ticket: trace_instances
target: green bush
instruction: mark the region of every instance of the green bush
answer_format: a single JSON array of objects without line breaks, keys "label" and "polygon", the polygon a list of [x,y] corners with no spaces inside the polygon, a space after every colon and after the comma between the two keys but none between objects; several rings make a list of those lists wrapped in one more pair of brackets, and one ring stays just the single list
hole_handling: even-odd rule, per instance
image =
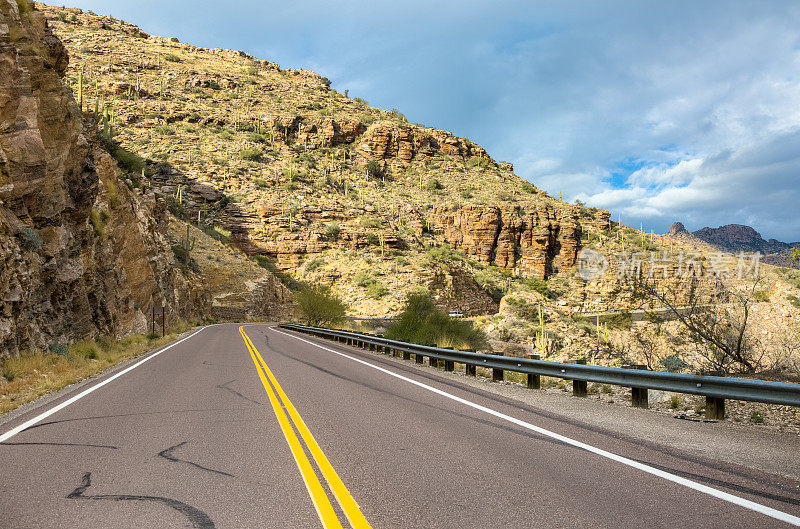
[{"label": "green bush", "polygon": [[370,229],[377,229],[382,228],[384,224],[384,220],[379,218],[363,218],[360,220],[360,224],[363,228]]},{"label": "green bush", "polygon": [[372,275],[367,272],[359,272],[352,278],[351,283],[352,285],[358,287],[367,287],[376,283],[377,281]]},{"label": "green bush", "polygon": [[19,235],[20,237],[23,248],[30,250],[39,250],[42,246],[42,241],[37,231],[29,227],[25,227]]},{"label": "green bush", "polygon": [[123,148],[115,141],[106,135],[100,133],[100,141],[103,146],[116,161],[121,168],[129,172],[137,174],[141,174],[145,166],[144,160],[139,156]]},{"label": "green bush", "polygon": [[443,244],[440,246],[432,246],[426,250],[426,254],[429,260],[434,262],[438,262],[460,260],[463,258],[460,253],[452,248],[447,244]]},{"label": "green bush", "polygon": [[474,167],[479,166],[483,166],[486,164],[486,160],[483,158],[479,156],[472,156],[467,162],[467,166],[471,168]]},{"label": "green bush", "polygon": [[164,59],[167,61],[172,62],[180,62],[183,60],[178,56],[172,53],[168,53],[164,55]]},{"label": "green bush", "polygon": [[388,293],[388,287],[382,283],[377,282],[366,287],[366,293],[368,297],[375,299],[380,299]]},{"label": "green bush", "polygon": [[105,239],[106,234],[105,230],[107,221],[109,219],[109,215],[107,211],[96,208],[92,208],[90,215],[90,221],[93,227],[95,234],[101,239]]},{"label": "green bush", "polygon": [[468,320],[451,318],[435,305],[428,293],[417,293],[409,296],[403,311],[394,324],[386,332],[387,338],[426,345],[433,344],[444,346],[462,348],[467,347],[473,350],[482,350],[488,348],[488,341],[486,335],[480,330],[473,327],[472,322]]},{"label": "green bush", "polygon": [[322,285],[312,285],[306,287],[295,293],[295,300],[304,316],[306,324],[315,326],[335,324],[343,320],[346,312],[346,306],[342,300],[326,286]]},{"label": "green bush", "polygon": [[753,299],[757,302],[767,302],[770,300],[769,293],[768,291],[755,291],[753,294]]},{"label": "green bush", "polygon": [[341,233],[341,227],[336,221],[330,223],[325,226],[325,235],[328,240],[332,241],[337,239]]},{"label": "green bush", "polygon": [[795,295],[787,295],[787,300],[795,307],[799,309],[800,309],[800,297],[799,297]]},{"label": "green bush", "polygon": [[434,191],[443,189],[443,186],[439,180],[435,178],[430,178],[432,179],[429,179],[426,185],[426,189],[429,191]]},{"label": "green bush", "polygon": [[382,175],[382,169],[379,163],[375,160],[370,160],[365,167],[365,171],[368,177],[377,178]]},{"label": "green bush", "polygon": [[312,272],[320,268],[326,264],[326,260],[319,258],[308,262],[305,266],[306,272]]},{"label": "green bush", "polygon": [[557,293],[550,289],[547,281],[532,277],[526,278],[521,282],[525,285],[549,299],[554,299],[558,297]]},{"label": "green bush", "polygon": [[239,154],[241,159],[247,161],[251,161],[256,162],[261,160],[263,154],[260,149],[252,148],[246,148],[241,150]]},{"label": "green bush", "polygon": [[689,367],[689,364],[682,360],[677,353],[663,358],[658,362],[668,371],[671,372],[679,372]]}]

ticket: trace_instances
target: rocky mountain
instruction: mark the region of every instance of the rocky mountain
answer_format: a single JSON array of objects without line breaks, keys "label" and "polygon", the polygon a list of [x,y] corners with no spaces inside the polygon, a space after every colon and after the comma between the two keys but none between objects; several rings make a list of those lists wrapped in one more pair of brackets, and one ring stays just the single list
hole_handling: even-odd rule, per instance
[{"label": "rocky mountain", "polygon": [[[496,310],[496,305],[473,277],[486,267],[496,274],[545,279],[567,272],[575,263],[581,237],[608,224],[608,213],[557,201],[514,174],[511,163],[495,161],[482,147],[453,133],[408,122],[399,111],[374,109],[367,102],[332,89],[329,80],[311,71],[288,68],[235,51],[203,48],[152,35],[122,21],[75,9],[40,6],[73,57],[66,78],[88,112],[108,117],[109,132],[123,147],[147,160],[143,178],[136,179],[140,188],[164,194],[173,214],[211,233],[225,233],[225,241],[265,265],[298,279],[329,284],[350,302],[353,315],[380,316],[397,312],[409,291],[425,286],[447,307],[473,314]],[[461,259],[439,259],[434,248],[453,249]],[[454,282],[470,282],[473,288],[447,289]]]},{"label": "rocky mountain", "polygon": [[786,243],[773,239],[765,240],[753,227],[736,224],[731,224],[714,228],[705,227],[690,233],[681,222],[677,222],[672,225],[669,233],[671,237],[687,242],[702,242],[719,251],[731,253],[762,253],[764,262],[780,266],[789,266],[789,252],[792,248],[800,247],[800,242]]}]

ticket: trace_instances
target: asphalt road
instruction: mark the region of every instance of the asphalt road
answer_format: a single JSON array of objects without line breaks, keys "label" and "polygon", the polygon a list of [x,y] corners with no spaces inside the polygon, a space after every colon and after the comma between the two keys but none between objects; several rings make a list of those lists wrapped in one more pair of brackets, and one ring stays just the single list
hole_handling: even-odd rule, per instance
[{"label": "asphalt road", "polygon": [[796,485],[766,474],[702,460],[616,436],[611,432],[447,380],[379,355],[275,329],[267,324],[210,326],[126,371],[116,371],[30,409],[0,427],[0,527],[18,528],[73,527],[230,527],[311,528],[328,527],[423,528],[554,527],[787,527],[800,521],[800,491]]}]

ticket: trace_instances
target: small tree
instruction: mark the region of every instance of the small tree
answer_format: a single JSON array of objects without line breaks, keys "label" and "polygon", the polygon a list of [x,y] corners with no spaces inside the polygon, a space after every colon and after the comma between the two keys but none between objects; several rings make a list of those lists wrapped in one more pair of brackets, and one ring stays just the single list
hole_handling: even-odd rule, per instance
[{"label": "small tree", "polygon": [[382,174],[382,169],[378,161],[374,160],[370,160],[365,167],[365,171],[368,177],[375,178],[379,178]]},{"label": "small tree", "polygon": [[723,373],[754,373],[763,367],[764,348],[750,328],[751,310],[758,281],[745,291],[734,291],[726,288],[720,279],[704,287],[697,278],[692,277],[687,292],[682,293],[676,288],[663,288],[654,280],[635,278],[630,285],[634,299],[657,302],[667,308],[673,316],[687,331],[699,355],[704,359],[711,370]]},{"label": "small tree", "polygon": [[306,324],[311,326],[330,325],[335,324],[343,320],[346,312],[346,306],[342,300],[328,287],[324,285],[316,284],[302,288],[299,292],[296,292],[294,297],[303,314]]}]

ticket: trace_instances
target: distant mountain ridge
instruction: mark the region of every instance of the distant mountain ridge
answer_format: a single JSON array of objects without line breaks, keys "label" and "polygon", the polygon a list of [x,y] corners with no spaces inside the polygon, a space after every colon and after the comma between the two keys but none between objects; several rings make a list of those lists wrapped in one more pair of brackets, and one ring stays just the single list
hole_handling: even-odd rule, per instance
[{"label": "distant mountain ridge", "polygon": [[677,239],[688,242],[702,242],[722,251],[733,253],[745,252],[750,253],[759,252],[764,255],[763,261],[767,263],[787,267],[789,259],[789,252],[792,248],[800,247],[800,242],[786,243],[773,239],[765,240],[758,231],[749,226],[737,224],[729,224],[715,228],[705,227],[690,233],[681,222],[676,222],[671,227],[669,235]]}]

